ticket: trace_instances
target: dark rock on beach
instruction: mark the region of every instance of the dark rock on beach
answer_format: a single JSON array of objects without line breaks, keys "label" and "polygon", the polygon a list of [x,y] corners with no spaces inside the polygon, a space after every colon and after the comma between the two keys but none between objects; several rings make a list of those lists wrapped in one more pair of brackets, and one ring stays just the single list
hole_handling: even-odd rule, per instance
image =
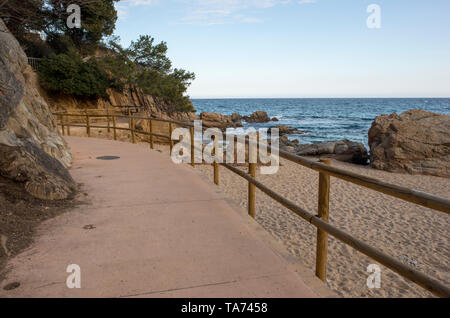
[{"label": "dark rock on beach", "polygon": [[301,145],[296,148],[297,155],[304,156],[316,156],[327,155],[327,157],[333,158],[340,161],[366,165],[369,157],[365,146],[361,143],[354,142],[347,140],[338,141],[324,142],[312,144]]}]

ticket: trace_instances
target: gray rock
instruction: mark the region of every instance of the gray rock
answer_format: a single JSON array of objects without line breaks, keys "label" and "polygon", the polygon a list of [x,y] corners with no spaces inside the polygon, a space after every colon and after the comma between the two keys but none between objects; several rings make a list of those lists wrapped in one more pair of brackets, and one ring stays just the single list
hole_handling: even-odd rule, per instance
[{"label": "gray rock", "polygon": [[238,124],[242,125],[241,120],[242,122],[242,117],[241,115],[237,113],[233,113],[230,117],[232,121],[232,122],[236,123],[240,123]]},{"label": "gray rock", "polygon": [[71,164],[72,159],[69,149],[57,130],[55,121],[46,102],[39,94],[37,77],[27,62],[27,58],[16,39],[14,38],[0,19],[0,174],[15,181],[24,183],[25,190],[34,196],[43,199],[63,199],[72,195],[75,189],[75,184],[66,168]]},{"label": "gray rock", "polygon": [[262,111],[257,111],[248,116],[243,116],[242,119],[249,123],[265,123],[270,121],[270,118],[266,112]]},{"label": "gray rock", "polygon": [[238,120],[237,116],[235,116],[239,114],[234,114],[231,116],[227,116],[220,113],[204,112],[203,111],[200,115],[200,119],[202,120],[202,125],[206,127],[214,128],[225,129],[229,127],[241,127],[242,125],[240,120]]},{"label": "gray rock", "polygon": [[299,146],[299,140],[296,139],[292,141],[291,142],[287,136],[283,136],[279,138],[280,145],[284,146],[295,147]]},{"label": "gray rock", "polygon": [[343,140],[339,141],[323,142],[313,144],[301,145],[296,148],[297,155],[302,156],[315,156],[326,155],[337,160],[347,162],[358,164],[367,164],[368,156],[367,150],[362,143],[353,142],[348,140]]},{"label": "gray rock", "polygon": [[295,153],[295,148],[292,146],[281,145],[280,148],[280,150],[287,151],[285,152]]},{"label": "gray rock", "polygon": [[388,115],[380,115],[374,121],[369,131],[370,161],[373,168],[395,172],[405,172],[413,174],[419,174],[432,175],[444,177],[450,177],[450,116],[446,115],[438,114],[417,109],[413,109],[398,115],[395,113]]}]

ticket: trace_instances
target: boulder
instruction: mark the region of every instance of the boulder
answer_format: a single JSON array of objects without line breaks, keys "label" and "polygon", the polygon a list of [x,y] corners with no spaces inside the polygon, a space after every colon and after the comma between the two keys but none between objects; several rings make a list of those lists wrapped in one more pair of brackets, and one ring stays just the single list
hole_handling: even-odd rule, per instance
[{"label": "boulder", "polygon": [[367,150],[362,143],[353,142],[348,140],[342,140],[340,141],[334,141],[300,145],[296,149],[297,155],[304,156],[317,156],[326,155],[337,160],[347,162],[358,164],[367,164],[368,156]]},{"label": "boulder", "polygon": [[369,131],[370,161],[373,168],[394,172],[406,172],[412,174],[419,174],[432,175],[444,177],[450,177],[450,116],[439,114],[417,109],[412,109],[399,115],[395,113],[388,115],[380,115],[374,121]]},{"label": "boulder", "polygon": [[276,122],[280,121],[279,120],[277,117],[273,117],[271,120],[271,121]]},{"label": "boulder", "polygon": [[296,139],[291,141],[287,136],[282,136],[279,141],[280,145],[280,147],[283,146],[291,147],[295,147],[299,146],[299,140]]},{"label": "boulder", "polygon": [[[202,120],[202,125],[205,127],[217,128],[221,129],[225,129],[229,127],[241,127],[242,125],[240,121],[241,120],[237,120],[236,113],[231,116],[227,116],[219,113],[206,112],[202,112],[200,115],[200,119]],[[234,117],[235,121],[233,121],[232,117],[234,115]]]},{"label": "boulder", "polygon": [[266,112],[262,111],[257,111],[248,116],[244,116],[243,118],[246,122],[251,123],[265,123],[270,121],[270,118]]},{"label": "boulder", "polygon": [[64,199],[72,195],[75,190],[75,184],[66,168],[71,164],[72,157],[67,145],[58,132],[55,120],[46,102],[39,94],[37,77],[28,64],[27,58],[19,44],[0,18],[0,174],[5,177],[24,184],[25,191],[40,199]]},{"label": "boulder", "polygon": [[233,113],[231,116],[231,119],[233,123],[237,123],[241,125],[242,125],[242,117],[241,115],[237,113]]}]

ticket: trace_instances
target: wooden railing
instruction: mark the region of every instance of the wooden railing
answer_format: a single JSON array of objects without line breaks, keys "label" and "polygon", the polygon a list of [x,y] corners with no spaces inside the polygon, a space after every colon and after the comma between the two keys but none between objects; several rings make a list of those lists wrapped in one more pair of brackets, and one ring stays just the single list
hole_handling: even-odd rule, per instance
[{"label": "wooden railing", "polygon": [[118,105],[114,106],[115,110],[119,110],[123,115],[127,115],[130,116],[134,114],[144,110],[145,108],[144,106],[128,105]]},{"label": "wooden railing", "polygon": [[37,70],[40,64],[41,58],[28,57],[28,63],[32,68],[34,71],[38,71]]},{"label": "wooden railing", "polygon": [[[314,215],[260,183],[255,176],[255,163],[249,163],[249,169],[247,173],[227,163],[213,162],[214,176],[214,183],[219,185],[219,166],[221,165],[248,181],[248,214],[255,218],[255,187],[270,197],[317,228],[316,261],[316,276],[325,282],[326,276],[328,234],[348,245],[429,291],[438,297],[450,297],[450,287],[439,281],[426,275],[388,255],[328,223],[330,183],[331,176],[413,203],[438,211],[450,214],[450,200],[430,194],[388,183],[331,166],[329,161],[319,162],[292,154],[278,149],[280,157],[319,172],[318,214]],[[85,127],[87,135],[91,137],[91,128],[105,128],[109,132],[113,129],[113,138],[117,141],[117,130],[131,131],[131,142],[136,143],[136,133],[148,136],[146,140],[152,149],[154,148],[154,137],[158,137],[168,139],[172,151],[174,143],[171,137],[174,126],[189,127],[191,134],[191,165],[195,166],[194,151],[196,147],[194,141],[194,123],[147,117],[128,116],[112,114],[101,115],[60,113],[53,113],[58,116],[63,136],[70,133],[70,126]],[[163,122],[168,123],[167,135],[153,133],[153,122]],[[135,125],[135,120],[148,120],[148,131],[136,130]],[[85,124],[74,124],[65,119],[72,116],[85,116]],[[90,118],[104,118],[107,122],[106,126],[92,125]],[[117,118],[128,118],[128,127],[118,127],[116,123]],[[247,138],[246,143],[255,143]],[[273,151],[274,147],[267,147]]]}]

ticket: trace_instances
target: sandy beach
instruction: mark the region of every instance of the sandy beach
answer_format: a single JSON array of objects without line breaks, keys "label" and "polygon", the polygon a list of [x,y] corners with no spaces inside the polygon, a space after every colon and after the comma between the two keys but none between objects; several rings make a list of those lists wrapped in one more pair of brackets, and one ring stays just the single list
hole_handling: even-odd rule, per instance
[{"label": "sandy beach", "polygon": [[[429,209],[332,177],[330,199],[330,222],[337,227],[430,276],[447,284],[450,284],[450,252],[448,245],[450,238],[450,218],[447,214]],[[376,262],[330,236],[329,245],[327,280],[328,286],[341,296],[346,297],[434,297],[431,293],[382,266],[381,289],[368,289],[366,282],[368,275],[367,266]],[[256,188],[256,219],[271,235],[282,243],[292,255],[296,257],[308,268],[315,271],[316,235],[316,228],[291,212]],[[318,172],[282,159],[280,169],[275,175],[261,175],[257,168],[257,179],[268,187],[311,212],[317,214]],[[393,173],[373,169],[368,166],[361,166],[332,160],[332,165],[347,170],[379,179],[384,181],[448,198],[450,194],[450,179],[430,176]],[[247,182],[243,179],[225,168],[221,166],[219,190],[228,198],[247,210]],[[194,170],[214,186],[212,165],[197,165]],[[92,134],[96,137],[112,139],[111,133],[98,129],[93,129]],[[169,145],[155,144],[155,149],[169,154]],[[85,136],[85,130],[80,128],[72,128],[72,135]],[[128,141],[130,135],[126,132],[120,132],[119,140]],[[148,143],[138,143],[143,147],[149,147]],[[239,168],[246,171],[245,165]]]},{"label": "sandy beach", "polygon": [[[332,177],[331,182],[330,207],[330,223],[392,256],[443,282],[450,283],[450,253],[448,246],[450,235],[450,217],[446,214],[418,206]],[[348,246],[330,237],[327,279],[330,287],[340,295],[346,297],[432,297],[431,293],[408,281],[382,266],[381,289],[369,289],[365,283],[369,274],[366,272],[367,266],[375,262]],[[256,190],[256,220],[270,233],[284,244],[289,251],[313,271],[315,267],[316,228],[294,214],[258,190]],[[274,175],[262,175],[257,172],[257,179],[278,193],[310,211],[316,213],[317,209],[318,173],[312,170],[282,159],[279,172]],[[333,160],[332,165],[354,172],[381,179],[388,182],[446,197],[450,195],[450,180],[445,178],[391,173],[372,169],[367,167],[348,164]],[[245,209],[247,206],[247,182],[221,166],[220,173],[220,191]],[[196,171],[213,182],[213,170],[211,166],[204,165],[196,167]]]}]

